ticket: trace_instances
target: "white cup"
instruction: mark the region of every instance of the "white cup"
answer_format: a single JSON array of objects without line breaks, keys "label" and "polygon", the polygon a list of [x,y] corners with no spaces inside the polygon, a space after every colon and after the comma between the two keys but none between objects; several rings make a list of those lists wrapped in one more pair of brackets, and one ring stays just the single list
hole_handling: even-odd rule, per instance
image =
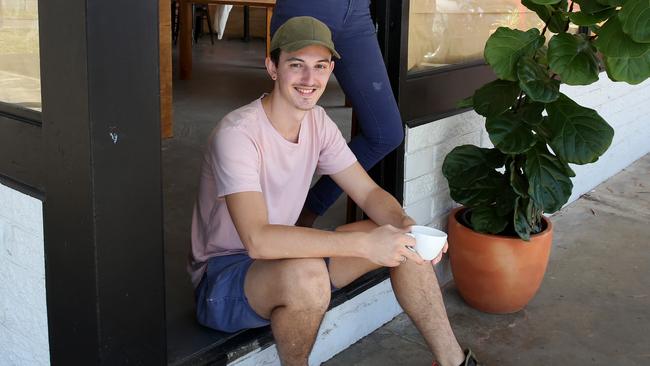
[{"label": "white cup", "polygon": [[426,226],[415,225],[411,227],[411,232],[406,234],[416,239],[416,245],[412,248],[425,260],[432,260],[438,256],[446,243],[447,235],[445,232]]}]

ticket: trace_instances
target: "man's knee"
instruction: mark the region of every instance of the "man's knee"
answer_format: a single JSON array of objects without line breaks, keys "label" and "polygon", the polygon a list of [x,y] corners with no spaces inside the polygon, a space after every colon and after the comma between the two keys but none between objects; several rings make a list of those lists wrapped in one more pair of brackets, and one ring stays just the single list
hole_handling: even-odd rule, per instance
[{"label": "man's knee", "polygon": [[376,133],[370,133],[366,135],[370,144],[372,151],[379,156],[383,157],[401,145],[404,138],[404,131],[401,123],[401,119],[393,122],[381,121],[386,124],[381,130]]},{"label": "man's knee", "polygon": [[410,277],[427,278],[436,282],[437,284],[437,279],[434,267],[429,261],[426,261],[422,264],[418,264],[412,261],[407,261],[396,267],[392,267],[389,269],[391,276],[397,272],[408,273]]},{"label": "man's knee", "polygon": [[307,258],[305,259],[295,259],[287,260],[287,264],[278,280],[281,281],[284,303],[289,307],[320,310],[325,311],[329,304],[331,292],[329,273],[323,259],[317,258]]},{"label": "man's knee", "polygon": [[401,119],[400,123],[395,125],[387,135],[382,140],[382,144],[387,153],[392,151],[401,145],[404,139],[404,130],[401,124]]}]

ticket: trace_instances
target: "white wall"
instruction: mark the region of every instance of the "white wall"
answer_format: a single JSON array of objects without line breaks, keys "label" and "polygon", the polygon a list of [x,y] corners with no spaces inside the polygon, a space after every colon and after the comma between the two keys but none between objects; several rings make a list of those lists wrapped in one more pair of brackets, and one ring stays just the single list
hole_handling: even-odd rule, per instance
[{"label": "white wall", "polygon": [[405,145],[404,198],[404,206],[407,213],[416,220],[418,224],[431,226],[441,229],[446,229],[446,220],[449,210],[457,205],[450,198],[446,179],[442,173],[442,164],[445,157],[454,147],[465,144],[472,144],[480,146],[489,146],[490,142],[483,128],[483,117],[471,111],[419,126],[411,129],[407,128]]},{"label": "white wall", "polygon": [[49,350],[45,288],[44,245],[43,233],[42,202],[36,199],[0,184],[0,366],[21,365],[49,365]]}]

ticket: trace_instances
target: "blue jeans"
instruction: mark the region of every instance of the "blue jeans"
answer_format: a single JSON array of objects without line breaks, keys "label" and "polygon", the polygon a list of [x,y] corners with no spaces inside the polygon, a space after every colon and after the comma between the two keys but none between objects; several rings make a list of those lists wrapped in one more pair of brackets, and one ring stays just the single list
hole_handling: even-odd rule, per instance
[{"label": "blue jeans", "polygon": [[[334,73],[345,94],[350,101],[357,116],[361,133],[350,141],[349,146],[365,170],[369,169],[402,143],[404,132],[400,115],[391,87],[377,40],[375,28],[370,15],[370,0],[277,0],[271,24],[272,33],[289,18],[296,16],[312,16],[327,24],[331,31],[336,50],[341,55],[341,59],[335,61]],[[307,197],[306,205],[313,212],[321,216],[336,200],[342,191],[328,176],[324,176],[312,187]]]}]

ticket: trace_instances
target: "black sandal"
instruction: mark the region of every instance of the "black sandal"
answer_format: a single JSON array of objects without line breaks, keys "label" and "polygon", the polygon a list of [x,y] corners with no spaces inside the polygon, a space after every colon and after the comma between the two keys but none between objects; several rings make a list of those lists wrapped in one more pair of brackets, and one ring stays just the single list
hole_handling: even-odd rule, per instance
[{"label": "black sandal", "polygon": [[[483,366],[483,365],[479,363],[471,349],[468,349],[464,351],[465,358],[464,361],[458,366]],[[441,366],[435,360],[432,365],[433,366]]]},{"label": "black sandal", "polygon": [[465,356],[465,360],[458,366],[482,366],[478,361],[476,358],[475,354],[468,347],[468,349],[464,351]]}]

